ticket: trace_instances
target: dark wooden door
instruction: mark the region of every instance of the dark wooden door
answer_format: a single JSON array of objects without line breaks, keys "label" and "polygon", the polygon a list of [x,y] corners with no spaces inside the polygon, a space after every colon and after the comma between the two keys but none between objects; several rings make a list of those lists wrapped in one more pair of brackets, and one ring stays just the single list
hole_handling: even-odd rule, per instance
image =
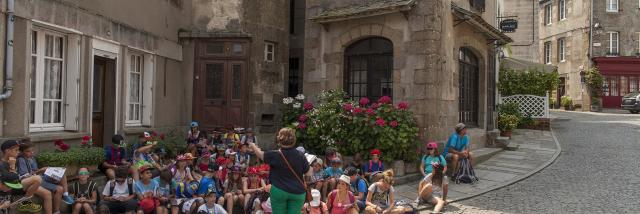
[{"label": "dark wooden door", "polygon": [[194,119],[199,122],[202,129],[210,130],[216,127],[222,127],[229,124],[244,126],[245,117],[244,112],[245,76],[245,61],[221,60],[202,60],[196,72],[194,90],[195,99],[194,114]]},{"label": "dark wooden door", "polygon": [[613,76],[605,76],[605,79],[603,89],[603,107],[608,108],[620,108],[621,106],[622,100],[622,96],[623,96],[620,92],[620,76],[615,76],[611,75]]},{"label": "dark wooden door", "polygon": [[104,137],[104,120],[105,82],[105,75],[107,64],[105,59],[100,57],[94,57],[93,76],[93,80],[92,113],[92,137],[97,145],[102,145]]}]

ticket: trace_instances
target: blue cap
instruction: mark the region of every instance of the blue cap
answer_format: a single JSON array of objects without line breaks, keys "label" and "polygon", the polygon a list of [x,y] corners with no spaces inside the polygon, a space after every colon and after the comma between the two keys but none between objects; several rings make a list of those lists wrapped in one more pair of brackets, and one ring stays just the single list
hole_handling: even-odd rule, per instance
[{"label": "blue cap", "polygon": [[191,122],[190,126],[193,127],[198,127],[199,125],[196,121],[192,121],[194,122]]}]

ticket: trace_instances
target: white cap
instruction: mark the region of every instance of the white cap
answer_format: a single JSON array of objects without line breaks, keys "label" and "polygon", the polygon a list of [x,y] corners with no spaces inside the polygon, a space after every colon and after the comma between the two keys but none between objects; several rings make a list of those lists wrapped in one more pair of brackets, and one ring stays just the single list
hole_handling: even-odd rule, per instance
[{"label": "white cap", "polygon": [[348,184],[350,184],[350,177],[346,175],[344,175],[344,174],[340,176],[339,179],[339,180]]},{"label": "white cap", "polygon": [[320,205],[320,201],[321,195],[320,191],[312,188],[311,193],[313,200],[309,202],[312,207],[318,207]]}]

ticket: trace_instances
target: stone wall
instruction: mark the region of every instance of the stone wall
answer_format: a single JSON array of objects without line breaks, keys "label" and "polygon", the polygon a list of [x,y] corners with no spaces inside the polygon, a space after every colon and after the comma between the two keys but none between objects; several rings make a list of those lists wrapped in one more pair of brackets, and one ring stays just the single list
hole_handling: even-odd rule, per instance
[{"label": "stone wall", "polygon": [[[538,49],[539,49],[538,32],[539,27],[538,16],[540,9],[537,1],[527,0],[505,0],[504,3],[504,11],[500,16],[518,16],[514,18],[518,21],[518,28],[512,33],[504,33],[514,40],[514,43],[509,44],[510,56],[514,58],[535,62],[539,62],[538,60],[540,59]],[[504,18],[508,20],[512,18]]]},{"label": "stone wall", "polygon": [[614,31],[619,33],[619,52],[620,56],[638,56],[635,54],[640,53],[640,14],[638,10],[640,2],[632,0],[619,0],[619,12],[606,12],[606,8],[605,1],[594,1],[594,18],[593,22],[599,24],[599,28],[594,28],[593,43],[600,43],[600,46],[593,46],[593,57],[606,56],[608,51],[609,37],[607,32]]}]

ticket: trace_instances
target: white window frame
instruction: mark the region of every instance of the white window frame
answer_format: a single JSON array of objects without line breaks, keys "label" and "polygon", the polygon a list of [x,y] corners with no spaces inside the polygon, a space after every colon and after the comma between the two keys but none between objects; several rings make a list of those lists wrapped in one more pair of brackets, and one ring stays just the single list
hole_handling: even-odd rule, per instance
[{"label": "white window frame", "polygon": [[275,59],[275,47],[276,47],[275,43],[271,42],[265,42],[264,56],[264,60],[267,62],[273,62]]},{"label": "white window frame", "polygon": [[[65,129],[65,109],[67,104],[65,100],[66,94],[66,80],[67,48],[67,36],[62,33],[37,27],[34,27],[30,33],[29,40],[32,44],[32,32],[36,32],[36,54],[30,54],[30,63],[34,56],[36,57],[35,69],[36,75],[36,84],[35,91],[30,91],[29,100],[28,115],[31,111],[31,101],[35,102],[34,111],[34,122],[29,121],[29,132],[52,131],[61,131]],[[59,112],[60,110],[59,122],[45,123],[43,121],[44,105],[44,75],[45,71],[44,68],[46,59],[50,59],[62,61],[62,66],[60,69],[60,99],[46,99],[50,101],[61,102]],[[58,37],[63,39],[61,47],[63,48],[60,58],[50,57],[45,56],[45,49],[46,35],[54,36],[54,42]],[[35,98],[31,98],[31,93],[35,93]],[[51,120],[53,120],[53,114],[51,111],[52,116]]]},{"label": "white window frame", "polygon": [[551,43],[552,42],[548,41],[543,44],[543,51],[544,51],[543,55],[544,59],[543,59],[545,64],[551,64]]},{"label": "white window frame", "polygon": [[543,21],[544,25],[548,25],[547,26],[552,24],[552,6],[550,3],[543,5]]},{"label": "white window frame", "polygon": [[566,4],[566,0],[559,0],[558,3],[558,8],[559,20],[565,20],[567,17],[567,11]]},{"label": "white window frame", "polygon": [[[619,47],[619,32],[613,31],[609,31],[611,32],[607,32],[608,40],[608,44],[607,49],[609,54],[607,55],[619,55],[620,52]],[[615,36],[615,47],[613,46],[614,38],[614,34]],[[616,51],[614,53],[614,47]]]},{"label": "white window frame", "polygon": [[[619,0],[606,0],[606,12],[619,12]],[[615,5],[615,9],[614,7]]]},{"label": "white window frame", "polygon": [[558,58],[559,62],[565,62],[566,58],[566,43],[565,38],[562,38],[557,41],[558,49]]},{"label": "white window frame", "polygon": [[[143,111],[143,97],[144,69],[145,65],[144,56],[145,55],[134,52],[130,52],[127,58],[127,62],[126,71],[127,69],[126,84],[127,88],[125,101],[126,105],[125,122],[125,126],[142,126]],[[132,79],[131,78],[132,75],[139,75],[138,82],[138,102],[131,102],[132,93],[131,84]],[[137,105],[138,113],[136,118],[132,118],[131,111],[132,105]]]}]

